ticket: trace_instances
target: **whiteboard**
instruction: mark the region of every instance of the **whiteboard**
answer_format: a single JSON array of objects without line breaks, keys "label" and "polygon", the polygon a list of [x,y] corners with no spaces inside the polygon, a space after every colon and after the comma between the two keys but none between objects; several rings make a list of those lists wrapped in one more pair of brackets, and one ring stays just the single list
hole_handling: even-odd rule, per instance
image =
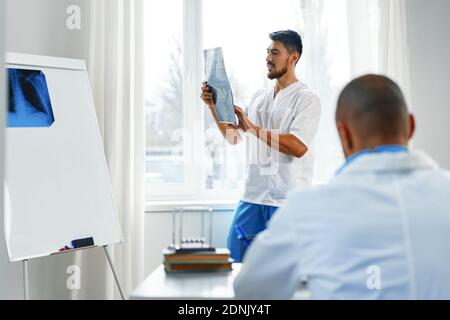
[{"label": "whiteboard", "polygon": [[59,249],[70,244],[72,240],[92,237],[96,246],[104,246],[123,242],[118,216],[114,203],[110,180],[95,112],[93,99],[84,61],[69,59],[9,53],[6,58],[7,68],[22,70],[39,70],[45,75],[54,121],[49,127],[8,127],[6,131],[5,204],[5,235],[9,257],[11,262],[36,258],[58,253]]}]

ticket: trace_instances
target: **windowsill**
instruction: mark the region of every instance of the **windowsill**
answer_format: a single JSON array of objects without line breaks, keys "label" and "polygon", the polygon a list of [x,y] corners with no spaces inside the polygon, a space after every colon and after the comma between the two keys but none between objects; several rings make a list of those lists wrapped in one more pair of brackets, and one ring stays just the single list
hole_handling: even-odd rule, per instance
[{"label": "windowsill", "polygon": [[[233,211],[239,201],[240,197],[239,193],[236,193],[229,197],[225,200],[217,200],[217,194],[212,194],[216,199],[207,199],[208,193],[201,195],[205,198],[201,199],[189,200],[186,199],[178,200],[169,199],[149,201],[147,200],[145,203],[145,213],[166,212],[173,212],[174,209],[180,207],[206,207],[210,208],[214,211]],[[328,184],[324,182],[319,182],[315,181],[312,186],[322,186]],[[212,193],[209,193],[210,198]]]},{"label": "windowsill", "polygon": [[216,200],[184,200],[180,201],[167,200],[163,201],[147,201],[145,205],[145,213],[164,212],[172,212],[175,208],[182,207],[187,207],[191,206],[198,207],[206,207],[210,208],[215,211],[230,211],[234,210],[237,204],[237,200],[224,200],[220,201]]}]

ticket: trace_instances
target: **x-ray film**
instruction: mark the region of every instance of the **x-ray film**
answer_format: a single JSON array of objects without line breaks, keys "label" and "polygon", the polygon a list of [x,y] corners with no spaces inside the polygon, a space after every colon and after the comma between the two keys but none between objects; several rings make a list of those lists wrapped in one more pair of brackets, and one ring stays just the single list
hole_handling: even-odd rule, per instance
[{"label": "x-ray film", "polygon": [[237,124],[236,120],[232,90],[228,79],[224,63],[222,48],[215,48],[213,49],[204,50],[205,74],[205,78],[213,94],[213,98],[216,108],[218,122],[221,123]]},{"label": "x-ray film", "polygon": [[32,70],[8,68],[9,88],[8,127],[49,127],[53,124],[55,120],[50,99],[46,78],[43,72],[38,70]]}]

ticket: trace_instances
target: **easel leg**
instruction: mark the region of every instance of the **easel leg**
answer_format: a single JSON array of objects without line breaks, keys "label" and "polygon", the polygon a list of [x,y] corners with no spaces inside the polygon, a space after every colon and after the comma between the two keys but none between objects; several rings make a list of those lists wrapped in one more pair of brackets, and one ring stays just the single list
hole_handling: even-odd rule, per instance
[{"label": "easel leg", "polygon": [[29,292],[28,275],[28,260],[23,260],[23,278],[24,294],[24,298],[25,300],[29,300]]},{"label": "easel leg", "polygon": [[107,250],[107,248],[108,247],[104,246],[104,251],[106,255],[110,266],[112,271],[118,288],[121,296],[122,298],[122,300],[126,300],[125,297],[124,293],[121,286],[117,275],[114,267],[110,256]]}]

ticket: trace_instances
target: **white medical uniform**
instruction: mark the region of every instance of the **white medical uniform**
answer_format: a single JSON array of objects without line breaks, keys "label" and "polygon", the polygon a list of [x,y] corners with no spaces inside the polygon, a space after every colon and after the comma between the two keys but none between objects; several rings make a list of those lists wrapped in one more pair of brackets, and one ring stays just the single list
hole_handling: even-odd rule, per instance
[{"label": "white medical uniform", "polygon": [[450,173],[438,168],[431,158],[420,152],[395,154],[386,153],[362,155],[342,170],[329,185],[292,194],[271,221],[268,228],[257,237],[247,252],[242,271],[234,283],[237,298],[262,299],[286,299],[292,297],[302,276],[308,278],[308,286],[313,299],[450,299]]},{"label": "white medical uniform", "polygon": [[251,134],[247,134],[247,154],[246,177],[242,201],[255,204],[279,207],[285,198],[288,191],[297,188],[311,186],[314,163],[314,150],[313,141],[319,126],[321,111],[320,99],[303,83],[297,82],[280,91],[274,99],[274,88],[272,87],[261,90],[255,94],[246,113],[250,120],[259,127],[269,130],[274,133],[295,135],[309,150],[301,159],[283,154],[271,148],[264,142]]}]

